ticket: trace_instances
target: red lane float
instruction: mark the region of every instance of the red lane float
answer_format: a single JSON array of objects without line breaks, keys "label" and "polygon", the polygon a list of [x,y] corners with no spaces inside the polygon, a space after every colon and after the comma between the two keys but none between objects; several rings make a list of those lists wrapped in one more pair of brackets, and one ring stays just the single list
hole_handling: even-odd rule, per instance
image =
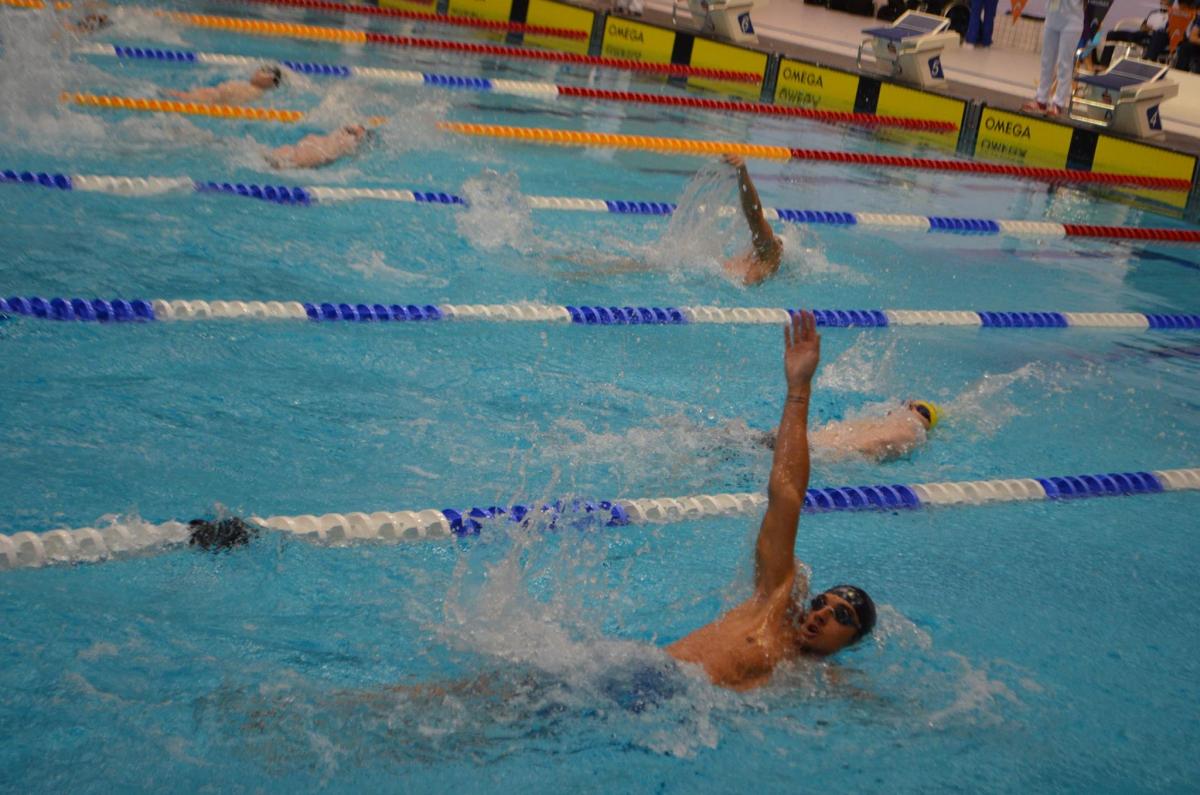
[{"label": "red lane float", "polygon": [[828,122],[838,122],[865,125],[886,126],[925,131],[952,132],[957,130],[957,125],[950,122],[914,119],[863,113],[842,112],[780,106],[758,103],[690,97],[667,96],[648,93],[589,88],[559,85],[558,90],[559,95],[581,98],[650,104],[813,119]]},{"label": "red lane float", "polygon": [[758,73],[703,68],[672,64],[645,63],[634,60],[519,48],[370,32],[365,32],[365,40],[370,43],[461,52],[474,54],[612,68],[670,76],[697,77],[734,82],[759,83],[762,78]]},{"label": "red lane float", "polygon": [[1140,228],[1136,227],[1074,224],[1063,224],[1065,234],[1069,237],[1083,237],[1098,238],[1144,240],[1179,243],[1200,243],[1200,231],[1159,228]]},{"label": "red lane float", "polygon": [[584,40],[591,36],[588,32],[545,26],[494,20],[485,20],[468,17],[398,9],[356,5],[325,0],[225,0],[229,2],[254,3],[301,8],[331,12],[403,19],[499,31],[505,31],[550,36],[557,38]]},{"label": "red lane float", "polygon": [[899,156],[792,148],[790,152],[793,159],[846,163],[1009,176],[1027,178],[1049,182],[1065,182],[1133,186],[1161,190],[1189,191],[1192,183],[1183,179],[1102,172],[1009,165],[963,160],[945,160]]}]

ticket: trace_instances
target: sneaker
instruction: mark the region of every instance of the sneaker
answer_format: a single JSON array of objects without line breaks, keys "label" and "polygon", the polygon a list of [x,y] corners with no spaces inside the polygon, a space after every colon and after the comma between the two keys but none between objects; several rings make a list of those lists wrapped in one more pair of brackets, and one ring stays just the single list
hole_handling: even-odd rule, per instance
[{"label": "sneaker", "polygon": [[1045,103],[1033,100],[1034,101],[1028,101],[1021,106],[1021,110],[1026,113],[1047,114],[1049,110],[1047,104]]},{"label": "sneaker", "polygon": [[1046,109],[1045,114],[1049,117],[1056,117],[1062,115],[1062,108],[1056,104],[1050,106]]}]

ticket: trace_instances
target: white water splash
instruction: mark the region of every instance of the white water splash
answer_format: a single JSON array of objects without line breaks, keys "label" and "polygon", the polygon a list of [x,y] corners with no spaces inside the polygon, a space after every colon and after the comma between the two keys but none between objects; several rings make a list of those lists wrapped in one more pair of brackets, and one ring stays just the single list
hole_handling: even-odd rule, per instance
[{"label": "white water splash", "polygon": [[120,41],[147,40],[155,42],[160,46],[171,46],[188,47],[187,43],[181,35],[184,27],[166,17],[135,7],[107,7],[97,10],[108,15],[113,24],[100,32],[100,37],[116,39]]},{"label": "white water splash", "polygon": [[894,390],[894,365],[898,341],[895,336],[883,336],[876,333],[864,332],[859,334],[855,342],[833,361],[821,366],[817,379],[817,389],[863,394],[877,394]]},{"label": "white water splash", "polygon": [[671,272],[700,271],[723,275],[722,263],[734,252],[749,245],[749,233],[739,211],[734,209],[737,198],[737,178],[731,167],[715,162],[706,164],[689,180],[662,236],[645,249],[645,259],[653,267]]},{"label": "white water splash", "polygon": [[847,266],[829,260],[824,244],[813,230],[780,224],[776,228],[776,234],[784,243],[779,277],[800,282],[820,282],[831,281],[841,285],[865,285],[870,281],[865,275]]},{"label": "white water splash", "polygon": [[87,128],[88,137],[96,137],[102,132],[102,122],[84,115],[71,113],[59,100],[61,92],[70,90],[74,68],[70,61],[71,34],[62,27],[64,18],[50,9],[0,13],[0,116],[0,130],[5,136],[36,147],[44,145],[55,146],[73,129]]},{"label": "white water splash", "polygon": [[348,257],[347,266],[350,270],[372,279],[405,285],[420,285],[436,289],[444,288],[449,284],[449,280],[439,275],[406,270],[389,264],[387,253],[376,249],[370,249],[360,246],[354,246]]},{"label": "white water splash", "polygon": [[[624,583],[607,581],[612,577],[628,578],[628,566],[617,576],[607,565],[608,532],[598,544],[584,533],[564,533],[562,544],[549,545],[546,526],[523,529],[504,521],[490,526],[482,535],[494,540],[459,558],[449,592],[443,601],[442,618],[433,628],[438,637],[453,648],[501,662],[505,670],[532,670],[540,700],[550,699],[571,710],[596,711],[612,735],[657,752],[687,757],[718,744],[719,732],[712,718],[713,709],[736,704],[740,696],[710,686],[701,672],[680,670],[661,649],[649,643],[607,636],[602,627],[625,607]],[[665,671],[670,684],[647,709],[631,711],[619,691],[637,686],[639,672]],[[501,556],[485,553],[487,545]]]},{"label": "white water splash", "polygon": [[468,207],[455,214],[455,222],[459,232],[475,247],[489,252],[509,248],[527,255],[534,249],[534,236],[532,215],[528,201],[520,189],[519,179],[515,173],[502,174],[489,169],[477,177],[466,181],[461,188]]},{"label": "white water splash", "polygon": [[974,723],[994,724],[1001,721],[998,711],[1000,699],[1019,706],[1022,702],[1004,682],[990,677],[986,668],[974,666],[965,656],[951,652],[946,655],[959,664],[959,674],[954,683],[954,700],[948,705],[929,714],[926,719],[930,727],[941,727],[953,721],[964,721]]},{"label": "white water splash", "polygon": [[1033,362],[1007,373],[997,374],[985,374],[957,395],[941,404],[943,418],[951,418],[955,428],[968,428],[985,438],[993,436],[1010,421],[1024,413],[1011,395],[1012,388],[1017,384],[1028,381],[1039,381],[1051,389],[1056,388],[1056,381],[1050,378],[1046,366]]}]

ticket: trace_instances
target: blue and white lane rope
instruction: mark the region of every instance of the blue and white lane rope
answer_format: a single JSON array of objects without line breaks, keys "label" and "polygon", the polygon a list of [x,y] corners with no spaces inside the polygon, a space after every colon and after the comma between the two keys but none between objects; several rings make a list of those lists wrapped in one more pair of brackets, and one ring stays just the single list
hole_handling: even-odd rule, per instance
[{"label": "blue and white lane rope", "polygon": [[[594,528],[632,524],[662,524],[696,520],[706,517],[753,514],[766,508],[766,496],[760,493],[722,494],[602,501],[575,500],[565,503],[481,507],[411,511],[288,516],[251,517],[250,522],[317,543],[396,542],[478,535],[489,521],[537,522],[553,529],[558,523]],[[1052,477],[808,489],[804,503],[804,513],[916,510],[923,507],[975,505],[1023,501],[1053,501],[1200,489],[1200,468]],[[159,524],[137,521],[106,526],[0,535],[0,568],[27,568],[59,563],[97,562],[164,550],[188,542],[188,525],[174,520]]]},{"label": "blue and white lane rope", "polygon": [[555,83],[447,75],[396,69],[328,64],[215,53],[147,47],[134,47],[92,42],[86,42],[76,47],[75,52],[88,55],[110,56],[122,59],[149,60],[179,64],[192,64],[241,67],[256,67],[265,63],[278,64],[299,74],[341,78],[359,78],[382,81],[405,86],[430,86],[498,93],[520,96],[551,98],[559,95],[558,87]]},{"label": "blue and white lane rope", "polygon": [[[226,194],[286,205],[307,205],[354,200],[374,200],[454,206],[467,206],[467,199],[446,191],[319,186],[296,186],[195,180],[189,177],[123,177],[103,175],[71,175],[63,173],[7,170],[0,170],[0,183],[20,184],[66,191],[100,192],[113,195],[146,197],[177,191]],[[839,226],[845,228],[1021,237],[1045,240],[1078,237],[1149,240],[1177,243],[1200,243],[1200,231],[1112,226],[1091,226],[1033,221],[779,208],[764,208],[764,217],[795,224]],[[524,197],[529,209],[592,212],[632,216],[644,215],[663,216],[672,214],[678,205],[667,202],[540,196]],[[728,207],[719,211],[736,212],[736,208]]]},{"label": "blue and white lane rope", "polygon": [[[252,320],[306,320],[314,322],[382,323],[448,321],[567,323],[592,326],[680,325],[699,324],[784,324],[799,310],[788,308],[688,306],[617,306],[555,305],[530,302],[495,304],[304,303],[295,301],[179,300],[52,298],[14,296],[0,301],[0,315],[16,315],[48,320],[110,323],[233,319]],[[866,309],[814,309],[817,326],[875,328],[902,326],[952,326],[998,328],[1118,328],[1132,330],[1200,330],[1200,314],[1176,314],[1071,312]]]}]

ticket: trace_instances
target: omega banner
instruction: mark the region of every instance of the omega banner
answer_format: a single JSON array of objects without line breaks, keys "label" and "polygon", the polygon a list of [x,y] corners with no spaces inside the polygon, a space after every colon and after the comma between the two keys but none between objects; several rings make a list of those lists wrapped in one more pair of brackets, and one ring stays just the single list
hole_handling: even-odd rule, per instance
[{"label": "omega banner", "polygon": [[1066,168],[1071,147],[1073,128],[986,107],[982,114],[976,141],[975,156],[983,159],[1041,167]]},{"label": "omega banner", "polygon": [[780,61],[774,100],[777,105],[835,111],[854,111],[858,90],[859,76],[784,58]]},{"label": "omega banner", "polygon": [[651,63],[686,65],[697,67],[747,72],[759,75],[757,83],[725,81],[693,77],[688,80],[689,86],[703,88],[752,100],[759,99],[768,58],[766,53],[698,37],[683,31],[678,32],[610,15],[606,20],[601,52],[602,56],[631,59]]},{"label": "omega banner", "polygon": [[[975,156],[981,159],[1044,167],[1081,169],[1089,171],[1193,179],[1197,160],[1192,156],[1104,134],[1096,130],[1076,128],[985,107],[982,114],[976,141]],[[1187,207],[1188,191],[1169,191],[1121,188],[1118,192],[1180,209]]]},{"label": "omega banner", "polygon": [[617,17],[610,16],[606,21],[601,54],[606,57],[622,58],[651,63],[670,64],[675,45],[676,32]]}]

